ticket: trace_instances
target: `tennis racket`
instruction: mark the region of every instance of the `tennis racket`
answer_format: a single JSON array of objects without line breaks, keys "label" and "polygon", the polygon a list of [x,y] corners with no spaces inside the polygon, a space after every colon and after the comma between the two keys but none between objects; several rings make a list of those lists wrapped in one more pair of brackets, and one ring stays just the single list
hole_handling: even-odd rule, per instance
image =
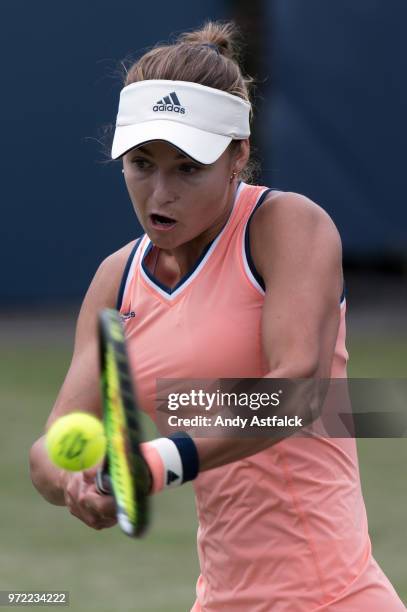
[{"label": "tennis racket", "polygon": [[99,493],[114,495],[118,523],[124,533],[132,537],[140,537],[146,530],[149,520],[149,503],[148,496],[150,484],[149,472],[140,450],[140,444],[142,437],[139,420],[139,410],[131,378],[128,358],[120,314],[114,309],[103,309],[99,314],[99,332],[101,379],[103,406],[103,417],[107,446],[106,457],[103,468],[99,469],[96,479],[96,487]]}]

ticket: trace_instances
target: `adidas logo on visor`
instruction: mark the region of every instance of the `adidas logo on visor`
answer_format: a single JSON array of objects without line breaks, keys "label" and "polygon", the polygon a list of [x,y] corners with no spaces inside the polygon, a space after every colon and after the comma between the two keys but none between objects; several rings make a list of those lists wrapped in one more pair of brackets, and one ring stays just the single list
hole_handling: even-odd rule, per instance
[{"label": "adidas logo on visor", "polygon": [[157,102],[153,107],[153,111],[156,112],[165,111],[170,112],[174,112],[182,114],[186,112],[184,107],[182,107],[177,95],[175,92],[171,92],[171,93],[159,100]]}]

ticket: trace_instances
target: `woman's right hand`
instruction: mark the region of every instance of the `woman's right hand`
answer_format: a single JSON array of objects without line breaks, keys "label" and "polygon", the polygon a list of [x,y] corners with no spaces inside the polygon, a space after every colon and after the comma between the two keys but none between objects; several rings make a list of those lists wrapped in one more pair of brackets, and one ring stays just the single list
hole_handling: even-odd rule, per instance
[{"label": "woman's right hand", "polygon": [[97,530],[113,527],[117,523],[115,502],[113,497],[109,495],[100,495],[97,491],[95,484],[95,479],[97,467],[92,468],[81,472],[64,472],[62,476],[62,486],[65,500],[65,504],[72,515],[76,517],[90,527]]}]

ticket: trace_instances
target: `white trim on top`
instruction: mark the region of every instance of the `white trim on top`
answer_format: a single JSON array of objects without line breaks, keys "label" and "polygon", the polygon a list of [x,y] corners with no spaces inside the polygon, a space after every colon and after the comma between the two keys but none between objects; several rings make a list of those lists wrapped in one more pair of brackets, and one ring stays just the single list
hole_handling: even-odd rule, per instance
[{"label": "white trim on top", "polygon": [[252,272],[248,263],[246,255],[245,242],[246,231],[249,220],[258,202],[268,188],[265,188],[258,196],[254,204],[246,222],[243,229],[241,250],[243,265],[247,277],[250,282],[257,291],[263,296],[265,295],[265,292],[254,276]]},{"label": "white trim on top", "polygon": [[234,215],[236,204],[240,195],[247,183],[241,182],[236,191],[232,209],[227,222],[212,244],[208,251],[200,263],[191,275],[187,278],[185,282],[173,292],[169,294],[160,287],[154,282],[150,278],[145,272],[142,265],[143,258],[146,250],[151,243],[151,240],[146,241],[146,244],[142,251],[139,263],[139,267],[140,273],[147,284],[151,287],[162,297],[169,301],[171,301],[178,297],[180,293],[186,289],[197,276],[205,265],[230,224]]}]

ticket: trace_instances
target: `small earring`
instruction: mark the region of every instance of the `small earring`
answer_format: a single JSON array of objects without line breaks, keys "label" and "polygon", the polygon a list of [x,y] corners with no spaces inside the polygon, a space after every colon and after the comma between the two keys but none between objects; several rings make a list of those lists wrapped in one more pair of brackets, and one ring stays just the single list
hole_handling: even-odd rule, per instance
[{"label": "small earring", "polygon": [[124,169],[123,169],[121,171],[124,175]]},{"label": "small earring", "polygon": [[237,175],[238,174],[237,171],[233,171],[231,176],[230,177],[230,183],[232,183],[232,182]]}]

